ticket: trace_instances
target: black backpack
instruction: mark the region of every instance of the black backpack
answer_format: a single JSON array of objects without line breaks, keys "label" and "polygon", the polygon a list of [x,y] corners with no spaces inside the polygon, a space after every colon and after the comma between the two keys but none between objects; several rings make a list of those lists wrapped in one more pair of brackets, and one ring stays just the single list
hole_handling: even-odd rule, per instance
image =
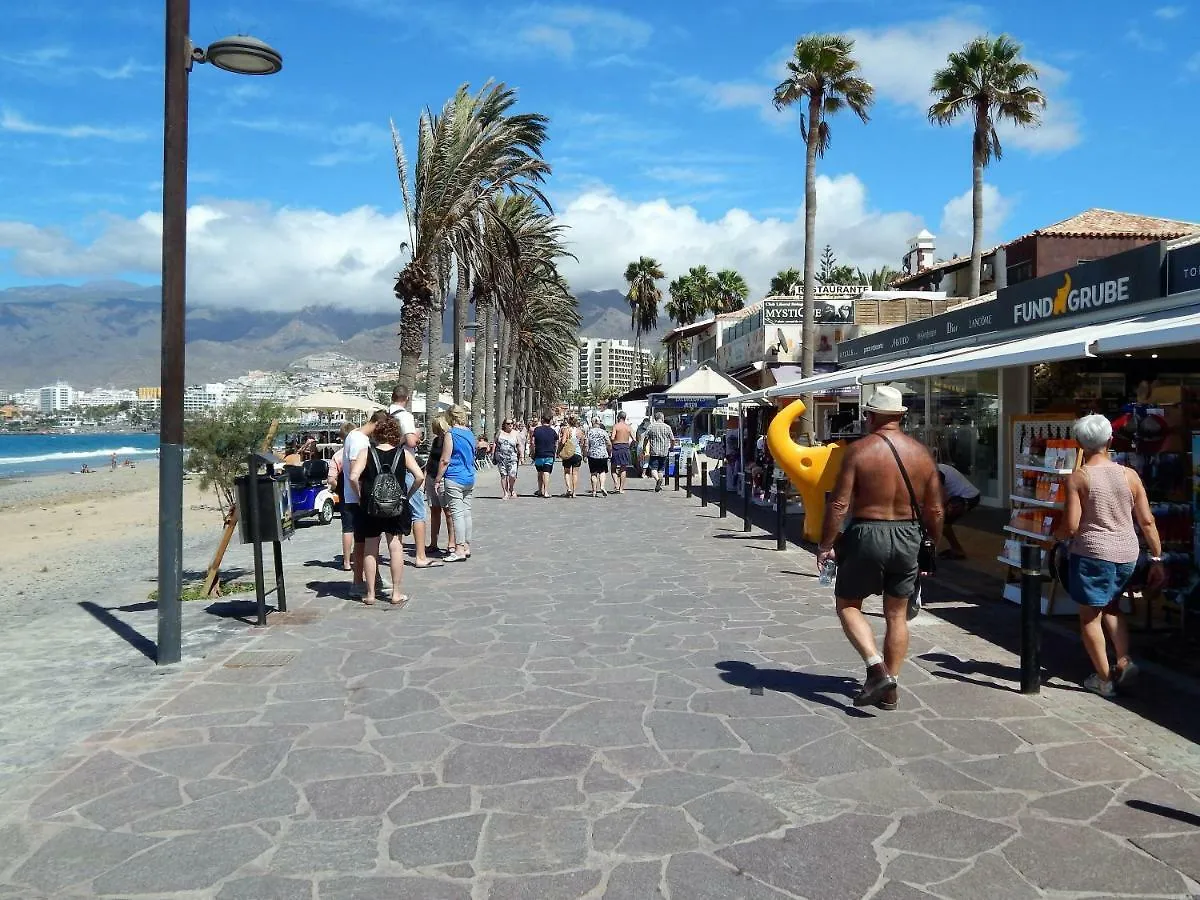
[{"label": "black backpack", "polygon": [[401,514],[407,502],[406,491],[403,482],[397,475],[398,464],[405,450],[400,447],[396,447],[390,469],[382,468],[375,446],[369,449],[377,471],[367,502],[367,513],[376,518],[394,518]]}]

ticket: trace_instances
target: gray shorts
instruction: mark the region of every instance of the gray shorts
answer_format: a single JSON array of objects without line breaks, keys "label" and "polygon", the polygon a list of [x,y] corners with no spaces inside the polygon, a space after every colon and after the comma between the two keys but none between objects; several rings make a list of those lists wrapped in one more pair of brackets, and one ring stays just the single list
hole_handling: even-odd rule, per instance
[{"label": "gray shorts", "polygon": [[837,597],[856,601],[871,595],[884,595],[904,599],[909,598],[915,590],[918,574],[918,555],[921,542],[921,526],[915,521],[853,520],[846,530],[838,546],[837,560],[838,564],[835,591]]}]

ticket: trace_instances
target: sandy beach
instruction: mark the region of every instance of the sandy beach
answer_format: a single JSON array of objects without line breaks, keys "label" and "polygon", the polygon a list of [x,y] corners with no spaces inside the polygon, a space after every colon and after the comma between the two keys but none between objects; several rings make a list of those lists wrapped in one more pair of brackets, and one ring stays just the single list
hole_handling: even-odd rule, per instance
[{"label": "sandy beach", "polygon": [[[60,474],[0,482],[0,576],[6,584],[22,583],[35,587],[42,578],[71,579],[87,578],[93,563],[107,559],[133,537],[151,538],[157,526],[158,466],[144,462],[135,468],[105,469],[89,475]],[[195,479],[185,481],[184,506],[185,533],[219,529],[220,521],[213,492],[201,494]],[[139,575],[154,565],[153,559],[132,561]]]}]

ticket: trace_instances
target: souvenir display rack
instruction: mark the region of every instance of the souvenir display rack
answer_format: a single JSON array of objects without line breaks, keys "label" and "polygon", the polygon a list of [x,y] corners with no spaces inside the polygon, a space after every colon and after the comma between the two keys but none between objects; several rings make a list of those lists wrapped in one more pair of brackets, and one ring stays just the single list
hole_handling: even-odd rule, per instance
[{"label": "souvenir display rack", "polygon": [[[1055,540],[1054,535],[1065,509],[1066,480],[1079,463],[1079,452],[1070,432],[1074,417],[1049,414],[1012,416],[1010,441],[1013,469],[1010,522],[1004,529],[1007,535],[999,561],[1008,567],[1003,597],[1011,602],[1021,603],[1020,554],[1022,545],[1036,545],[1040,550],[1040,561],[1044,570],[1047,566],[1049,552]],[[1057,589],[1056,582],[1047,580],[1043,585],[1042,613],[1054,614]],[[1066,614],[1068,604],[1058,611]]]}]

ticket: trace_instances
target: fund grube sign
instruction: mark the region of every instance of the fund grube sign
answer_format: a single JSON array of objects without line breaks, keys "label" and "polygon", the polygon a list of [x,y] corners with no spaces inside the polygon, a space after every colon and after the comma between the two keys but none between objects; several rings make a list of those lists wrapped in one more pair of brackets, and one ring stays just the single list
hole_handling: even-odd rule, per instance
[{"label": "fund grube sign", "polygon": [[1000,290],[998,296],[1000,329],[1013,329],[1051,322],[1095,318],[1102,313],[1154,299],[1162,295],[1162,252],[1160,244],[1152,244],[1112,256],[1081,264],[1068,270],[1017,284]]}]

